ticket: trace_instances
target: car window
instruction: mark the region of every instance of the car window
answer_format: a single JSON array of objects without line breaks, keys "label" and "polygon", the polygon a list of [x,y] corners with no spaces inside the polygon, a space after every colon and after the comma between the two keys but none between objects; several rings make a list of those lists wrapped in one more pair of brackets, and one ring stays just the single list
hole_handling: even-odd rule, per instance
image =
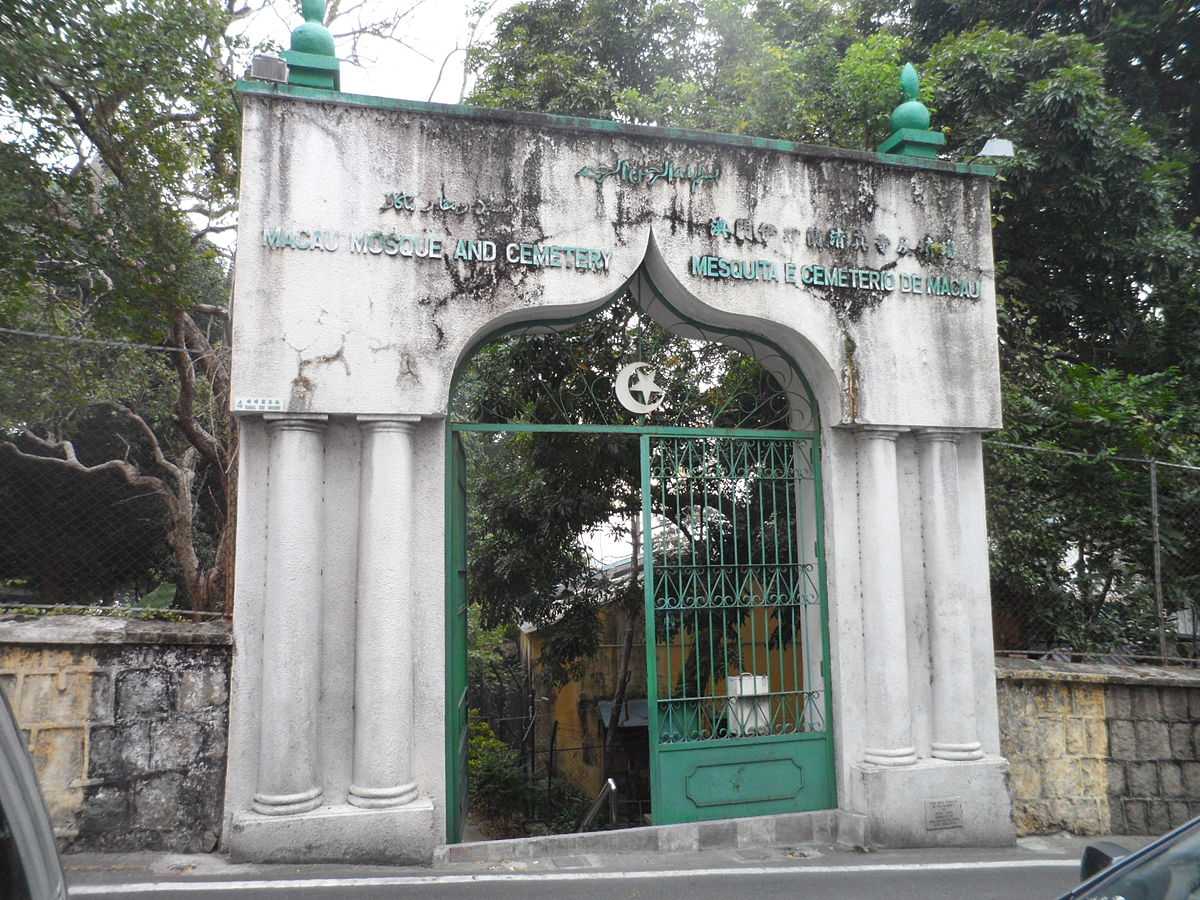
[{"label": "car window", "polygon": [[1200,900],[1200,828],[1193,828],[1159,852],[1155,853],[1125,869],[1119,870],[1086,893],[1081,895],[1080,900]]},{"label": "car window", "polygon": [[0,897],[4,900],[29,900],[30,896],[27,879],[13,832],[5,815],[2,804],[0,804],[0,871],[3,881],[0,885]]}]

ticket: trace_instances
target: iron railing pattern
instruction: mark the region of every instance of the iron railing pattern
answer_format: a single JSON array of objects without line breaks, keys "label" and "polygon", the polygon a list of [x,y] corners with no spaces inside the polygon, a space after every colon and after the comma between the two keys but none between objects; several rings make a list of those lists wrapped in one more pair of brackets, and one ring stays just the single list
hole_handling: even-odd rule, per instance
[{"label": "iron railing pattern", "polygon": [[815,551],[807,558],[800,551],[814,539],[811,502],[814,474],[812,441],[787,436],[651,436],[649,465],[654,507],[677,525],[680,534],[668,541],[656,538],[652,563],[652,611],[654,622],[659,743],[714,741],[825,730],[824,686],[821,679],[821,597]]}]

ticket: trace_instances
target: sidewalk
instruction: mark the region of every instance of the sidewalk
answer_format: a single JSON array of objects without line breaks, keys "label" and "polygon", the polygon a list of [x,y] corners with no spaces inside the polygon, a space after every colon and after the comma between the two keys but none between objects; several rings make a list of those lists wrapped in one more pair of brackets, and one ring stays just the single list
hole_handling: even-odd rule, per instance
[{"label": "sidewalk", "polygon": [[273,881],[284,879],[358,878],[513,873],[664,871],[812,866],[860,868],[866,866],[993,864],[1003,862],[1045,865],[1054,862],[1069,870],[1069,864],[1077,864],[1084,847],[1097,840],[1110,840],[1134,850],[1153,839],[1148,836],[1080,837],[1063,834],[1020,839],[1014,848],[892,850],[873,852],[840,848],[827,844],[674,852],[587,853],[551,858],[505,859],[488,862],[441,862],[431,867],[371,865],[276,865],[236,864],[219,854],[187,855],[149,852],[112,854],[94,853],[65,854],[63,861],[71,887],[180,881]]}]

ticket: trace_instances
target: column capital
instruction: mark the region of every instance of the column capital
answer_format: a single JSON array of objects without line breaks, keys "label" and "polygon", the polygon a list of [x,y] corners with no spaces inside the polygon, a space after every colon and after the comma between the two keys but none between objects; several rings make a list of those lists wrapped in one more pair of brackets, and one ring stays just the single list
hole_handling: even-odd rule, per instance
[{"label": "column capital", "polygon": [[323,431],[328,423],[329,416],[325,414],[287,413],[268,413],[263,415],[263,419],[269,429],[273,431],[298,431],[319,432]]},{"label": "column capital", "polygon": [[947,428],[923,428],[915,430],[916,439],[922,443],[943,442],[956,444],[967,432],[961,429]]},{"label": "column capital", "polygon": [[865,440],[870,439],[888,441],[895,441],[900,435],[911,430],[906,426],[867,424],[861,424],[853,427],[852,432],[858,440]]},{"label": "column capital", "polygon": [[361,430],[371,432],[394,432],[411,433],[415,428],[416,423],[420,421],[422,417],[418,415],[402,414],[370,414],[355,416]]}]

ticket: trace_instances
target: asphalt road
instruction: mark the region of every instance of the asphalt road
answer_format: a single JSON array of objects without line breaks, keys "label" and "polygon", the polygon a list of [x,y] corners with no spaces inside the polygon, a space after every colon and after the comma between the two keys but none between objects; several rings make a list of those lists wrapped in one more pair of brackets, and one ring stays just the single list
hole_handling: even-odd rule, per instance
[{"label": "asphalt road", "polygon": [[104,878],[72,879],[71,897],[213,900],[241,900],[292,897],[308,900],[365,900],[369,898],[447,898],[511,900],[659,900],[728,900],[745,897],[757,900],[811,898],[847,900],[1051,900],[1077,882],[1077,861],[1068,859],[940,860],[909,859],[878,861],[862,856],[856,861],[811,860],[779,865],[692,866],[669,869],[590,868],[570,871],[514,872],[459,872],[440,870],[405,871],[403,875],[362,874],[362,870],[295,875],[280,872],[212,877],[128,879],[115,872]]}]

